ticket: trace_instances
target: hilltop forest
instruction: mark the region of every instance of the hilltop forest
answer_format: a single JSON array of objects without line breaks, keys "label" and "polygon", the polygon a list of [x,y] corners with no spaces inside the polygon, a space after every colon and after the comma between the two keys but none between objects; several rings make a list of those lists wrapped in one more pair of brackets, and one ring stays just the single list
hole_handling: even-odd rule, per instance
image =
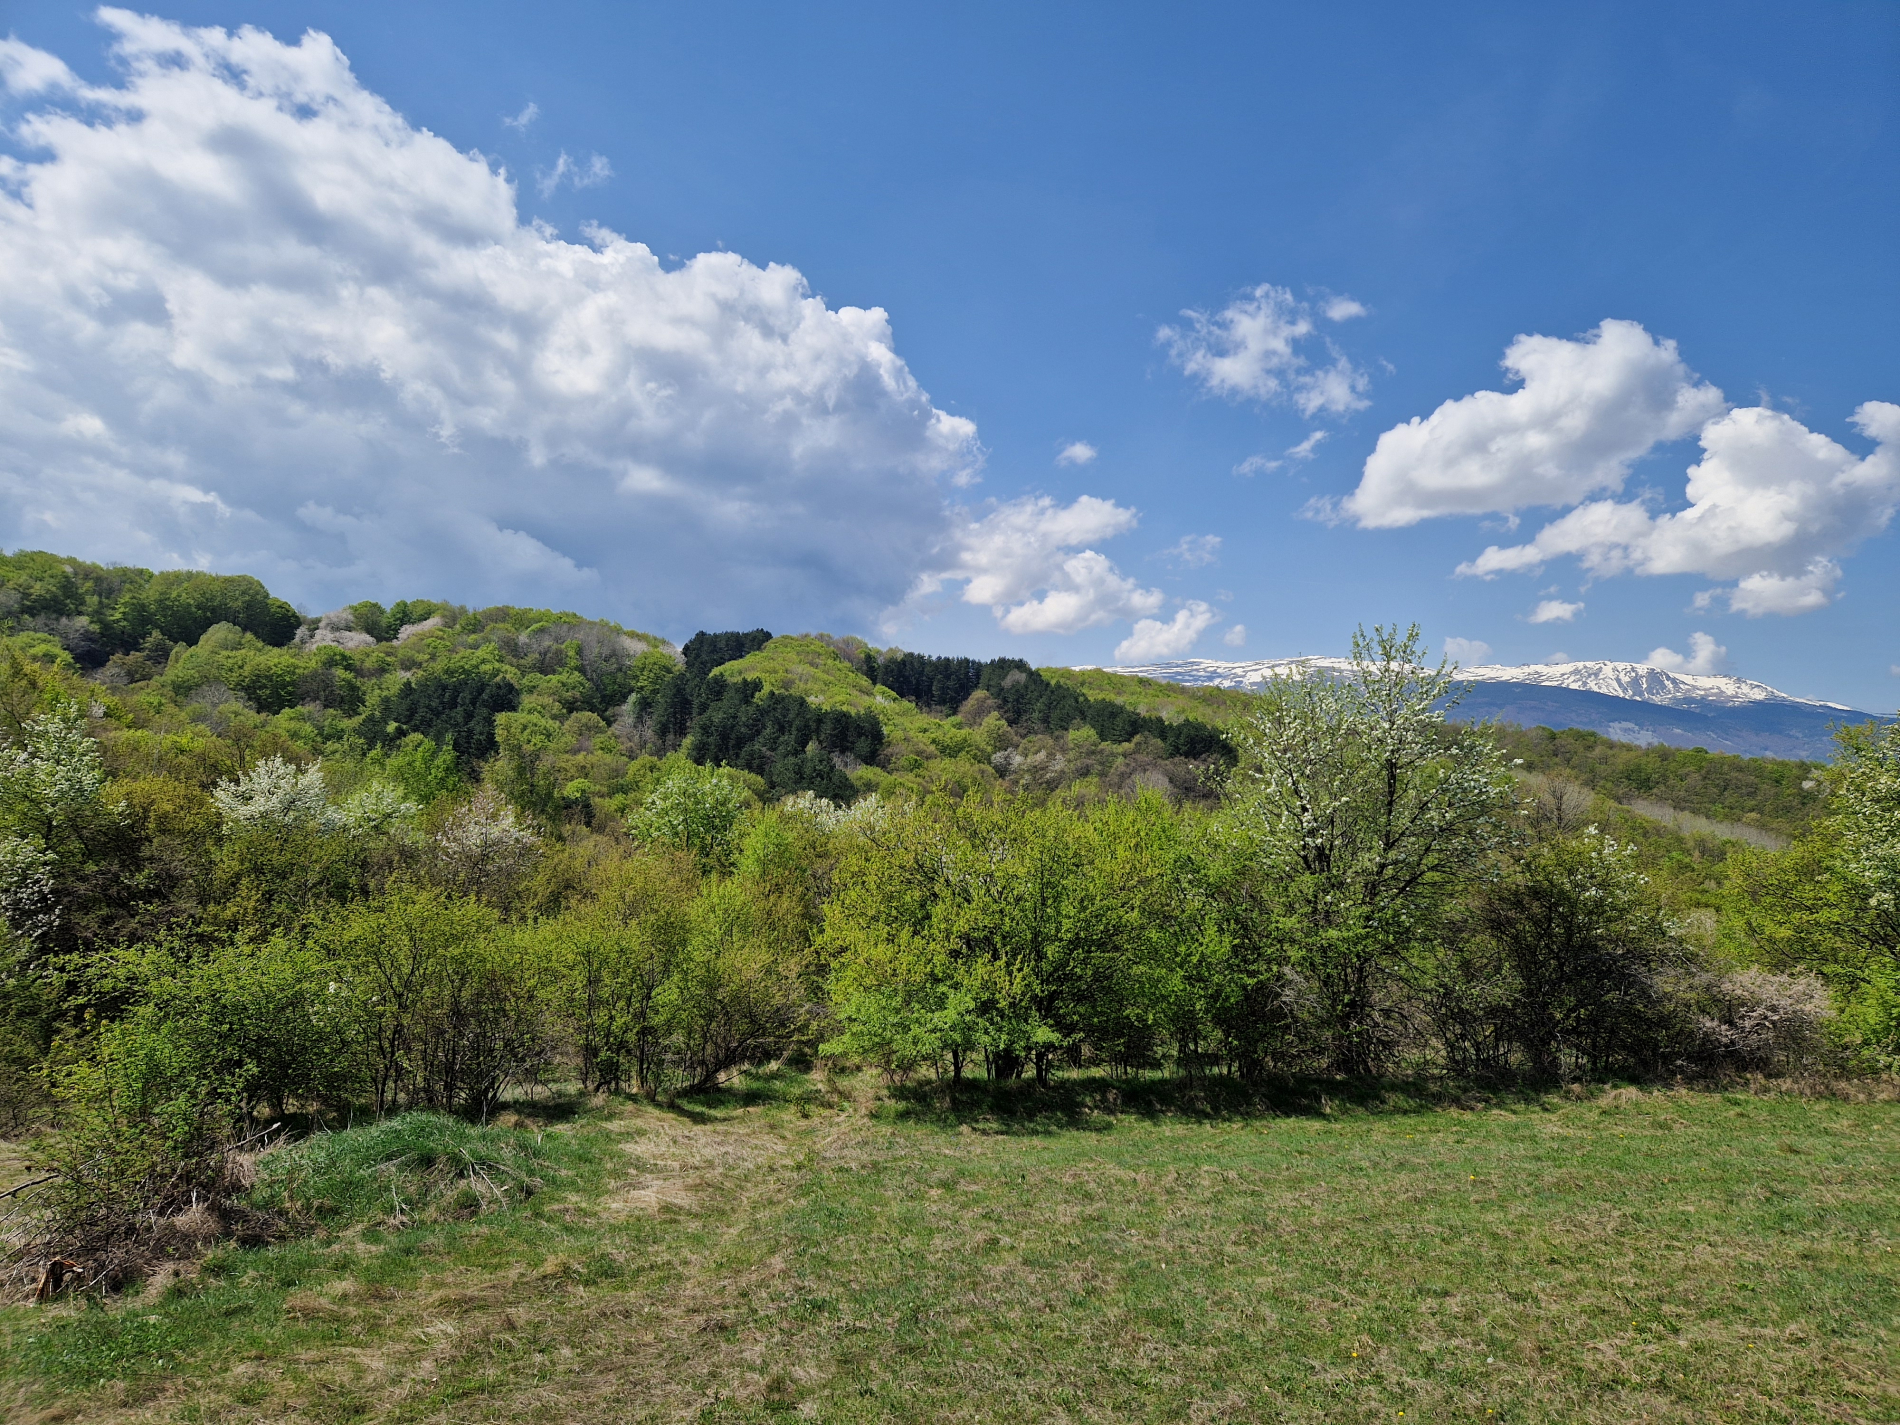
[{"label": "hilltop forest", "polygon": [[1900,733],[1846,728],[1830,766],[1620,745],[1589,733],[1460,724],[1455,669],[1427,667],[1415,629],[1379,628],[1355,640],[1355,672],[1244,694],[995,660],[927,656],[822,633],[702,632],[682,644],[577,613],[411,599],[304,616],[251,577],[96,566],[43,552],[0,557],[0,1128],[25,1138],[44,1179],[17,1261],[72,1260],[92,1282],[128,1280],[157,1224],[184,1202],[236,1200],[225,1150],[270,1123],[425,1109],[483,1119],[511,1095],[553,1082],[664,1099],[712,1088],[752,1065],[813,1058],[872,1067],[892,1081],[1050,1081],[1073,1070],[1231,1079],[1433,1076],[1477,1083],[1892,1070],[1900,1049]]}]

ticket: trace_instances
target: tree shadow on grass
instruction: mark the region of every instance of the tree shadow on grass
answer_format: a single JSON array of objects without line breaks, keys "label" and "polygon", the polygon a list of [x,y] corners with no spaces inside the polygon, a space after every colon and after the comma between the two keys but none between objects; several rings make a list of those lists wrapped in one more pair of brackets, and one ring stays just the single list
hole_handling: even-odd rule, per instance
[{"label": "tree shadow on grass", "polygon": [[1032,1080],[1000,1081],[970,1080],[954,1085],[944,1081],[893,1085],[884,1114],[896,1121],[1005,1134],[1108,1130],[1119,1120],[1222,1122],[1274,1118],[1331,1118],[1371,1114],[1409,1114],[1454,1108],[1535,1107],[1547,1102],[1547,1092],[1529,1088],[1479,1088],[1437,1079],[1363,1079],[1281,1076],[1244,1080],[1227,1076],[1146,1075],[1125,1077],[1091,1073],[1068,1073],[1039,1086]]}]

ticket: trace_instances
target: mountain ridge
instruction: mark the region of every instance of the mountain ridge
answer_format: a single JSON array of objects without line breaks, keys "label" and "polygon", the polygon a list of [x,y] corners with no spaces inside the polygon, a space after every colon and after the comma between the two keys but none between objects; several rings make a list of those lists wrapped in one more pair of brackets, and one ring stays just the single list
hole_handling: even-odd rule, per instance
[{"label": "mountain ridge", "polygon": [[[1467,687],[1458,705],[1461,716],[1532,726],[1584,728],[1622,742],[1704,748],[1747,755],[1826,761],[1833,753],[1833,729],[1841,723],[1874,720],[1878,715],[1831,702],[1789,694],[1762,683],[1729,675],[1679,673],[1645,664],[1605,660],[1582,660],[1566,664],[1482,665],[1457,670]],[[1258,690],[1273,678],[1342,673],[1352,668],[1351,660],[1330,655],[1260,660],[1189,659],[1107,668],[1100,671],[1192,686]]]}]

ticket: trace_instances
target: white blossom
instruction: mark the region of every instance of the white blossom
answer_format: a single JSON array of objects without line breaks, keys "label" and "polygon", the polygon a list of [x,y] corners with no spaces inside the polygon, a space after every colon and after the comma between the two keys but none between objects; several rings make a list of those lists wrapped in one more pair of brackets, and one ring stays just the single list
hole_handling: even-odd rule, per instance
[{"label": "white blossom", "polygon": [[211,795],[228,828],[285,831],[303,830],[330,831],[345,825],[343,815],[330,805],[319,763],[300,770],[278,756],[266,758],[237,779],[221,782]]}]

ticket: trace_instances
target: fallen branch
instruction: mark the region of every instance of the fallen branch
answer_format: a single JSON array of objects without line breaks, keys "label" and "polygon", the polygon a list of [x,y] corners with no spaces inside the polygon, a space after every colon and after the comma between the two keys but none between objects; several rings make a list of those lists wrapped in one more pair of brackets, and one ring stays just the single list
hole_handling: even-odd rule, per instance
[{"label": "fallen branch", "polygon": [[0,1201],[52,1180],[61,1175],[57,1172],[52,1172],[42,1177],[16,1186],[4,1192],[0,1192]]}]

